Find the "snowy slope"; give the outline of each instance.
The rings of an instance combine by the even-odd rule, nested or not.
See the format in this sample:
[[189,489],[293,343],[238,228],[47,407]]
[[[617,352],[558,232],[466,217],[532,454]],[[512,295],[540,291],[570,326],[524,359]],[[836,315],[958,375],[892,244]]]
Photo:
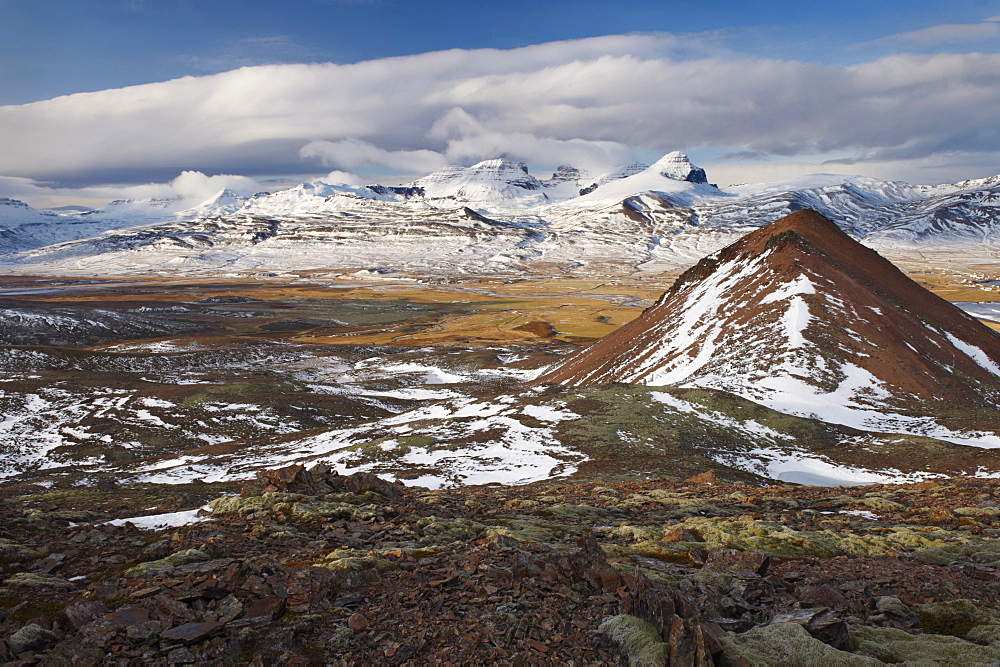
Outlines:
[[535,206],[547,203],[550,199],[543,191],[544,187],[540,181],[528,173],[525,163],[516,163],[502,158],[483,161],[470,167],[448,166],[416,181],[412,185],[423,190],[426,198],[433,200],[444,199],[482,204],[529,206]]
[[318,181],[247,198],[226,190],[193,208],[179,200],[121,201],[82,215],[48,215],[19,204],[0,204],[0,252],[10,253],[0,260],[12,270],[54,272],[102,267],[122,273],[163,269],[283,271],[304,268],[339,270],[367,266],[435,273],[515,273],[527,270],[566,272],[659,272],[680,268],[734,241],[738,236],[806,207],[817,211],[869,246],[902,252],[949,249],[973,260],[992,261],[1000,240],[1000,176],[944,186],[918,186],[861,177],[821,174],[773,183],[751,184],[722,189],[709,184],[705,173],[680,152],[671,152],[652,165],[631,164],[597,178],[565,165],[545,180],[531,175],[524,164],[500,158],[466,167],[449,166],[405,186],[329,184]]

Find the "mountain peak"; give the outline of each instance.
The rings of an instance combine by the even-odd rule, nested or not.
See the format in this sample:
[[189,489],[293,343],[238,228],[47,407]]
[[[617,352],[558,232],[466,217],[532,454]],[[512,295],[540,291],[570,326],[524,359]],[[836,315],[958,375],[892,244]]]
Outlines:
[[413,182],[411,186],[423,188],[426,197],[430,199],[448,198],[463,201],[482,203],[502,203],[527,197],[540,203],[545,200],[545,196],[535,192],[543,188],[542,183],[529,174],[525,163],[512,161],[503,157],[485,160],[468,167],[449,165]]
[[668,385],[722,389],[786,412],[817,415],[828,421],[867,429],[887,407],[899,412],[892,428],[905,430],[916,404],[939,401],[972,407],[1000,404],[1000,335],[906,277],[900,270],[872,250],[861,245],[820,214],[805,209],[752,232],[686,271],[653,307],[538,380],[581,386],[617,382],[658,386]]
[[704,169],[694,166],[684,152],[674,151],[665,155],[652,165],[649,169],[657,171],[662,176],[675,180],[686,181],[694,183],[707,183],[707,176]]
[[191,214],[205,217],[217,215],[230,214],[240,209],[247,200],[244,196],[228,188],[223,188],[211,197],[188,210]]

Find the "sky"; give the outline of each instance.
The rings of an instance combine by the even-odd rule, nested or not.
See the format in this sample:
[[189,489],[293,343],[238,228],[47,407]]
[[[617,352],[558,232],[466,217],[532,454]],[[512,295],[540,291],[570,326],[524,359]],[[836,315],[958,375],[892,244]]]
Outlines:
[[0,0],[0,193],[38,206],[99,205],[121,197],[178,196],[196,202],[227,186],[247,194],[313,180],[402,183],[446,164],[466,164],[501,155],[525,161],[536,174],[568,162],[596,174],[637,158],[649,162],[670,150],[684,150],[719,184],[770,181],[816,172],[834,172],[921,183],[951,182],[1000,174],[1000,0],[893,0],[827,3],[730,1],[725,2],[508,0],[502,3],[405,0]]

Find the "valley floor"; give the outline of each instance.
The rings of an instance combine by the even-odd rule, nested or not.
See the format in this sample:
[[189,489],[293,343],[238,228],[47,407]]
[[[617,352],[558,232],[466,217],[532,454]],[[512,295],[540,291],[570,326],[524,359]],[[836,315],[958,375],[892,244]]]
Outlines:
[[[868,433],[783,414],[728,394],[697,389],[524,387],[544,367],[637,316],[669,286],[672,277],[548,277],[452,279],[397,275],[352,282],[312,274],[290,279],[164,280],[4,277],[0,286],[0,659],[27,661],[290,664],[459,662],[612,664],[673,659],[682,664],[894,663],[931,660],[944,664],[1000,661],[1000,555],[996,547],[1000,481],[963,474],[1000,475],[1000,452],[920,436]],[[995,275],[913,268],[910,275],[945,298],[989,309],[1000,297]],[[996,414],[952,415],[952,424],[996,429]],[[801,486],[777,481],[817,481],[830,486]]]

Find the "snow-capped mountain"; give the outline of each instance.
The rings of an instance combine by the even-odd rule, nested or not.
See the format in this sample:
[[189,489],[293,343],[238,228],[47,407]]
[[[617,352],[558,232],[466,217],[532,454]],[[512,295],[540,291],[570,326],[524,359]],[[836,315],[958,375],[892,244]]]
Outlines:
[[528,172],[526,164],[514,162],[501,158],[483,161],[469,167],[448,166],[413,182],[412,186],[421,190],[424,197],[431,200],[448,199],[465,202],[503,204],[517,204],[523,207],[547,203],[548,199],[542,192],[544,185]]
[[1000,177],[940,186],[920,186],[861,177],[820,174],[779,182],[719,188],[681,152],[672,152],[651,165],[631,164],[595,178],[570,166],[561,166],[548,178],[533,177],[524,164],[500,158],[465,167],[450,166],[403,186],[330,184],[316,181],[273,193],[260,193],[248,198],[226,190],[193,207],[181,200],[121,201],[82,215],[48,215],[18,203],[0,207],[0,250],[8,267],[31,266],[36,272],[111,266],[117,272],[155,271],[167,264],[192,270],[271,270],[381,268],[436,273],[514,273],[526,270],[601,272],[657,272],[679,268],[734,241],[738,236],[806,207],[818,211],[864,244],[881,249],[908,248],[920,250],[960,247],[964,256],[992,259],[992,247],[1000,243]]
[[177,212],[177,217],[184,218],[195,218],[231,214],[240,209],[246,202],[248,198],[229,189],[223,189],[215,195],[197,206]]
[[[924,289],[871,249],[862,246],[825,217],[809,210],[797,212],[751,233],[700,262],[683,274],[652,308],[541,377],[538,381],[583,386],[617,383],[720,389],[788,413],[817,416],[825,421],[861,428],[916,433],[961,441],[984,441],[1000,447],[998,434],[953,435],[915,415],[941,413],[925,409],[928,404],[994,409],[1000,404],[1000,335],[948,302]],[[898,414],[885,415],[886,407]]]

